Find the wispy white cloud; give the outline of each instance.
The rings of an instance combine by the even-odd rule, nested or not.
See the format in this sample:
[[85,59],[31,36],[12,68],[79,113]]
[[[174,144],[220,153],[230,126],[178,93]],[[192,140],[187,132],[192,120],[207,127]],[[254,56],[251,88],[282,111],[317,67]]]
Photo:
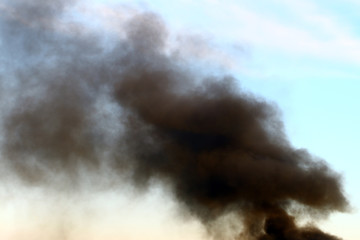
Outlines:
[[345,24],[339,20],[339,17],[328,11],[324,11],[322,7],[310,1],[302,0],[303,1],[295,0],[293,1],[275,0],[285,5],[295,16],[306,24],[303,29],[309,33],[314,46],[317,50],[316,53],[326,57],[338,57],[342,60],[357,61],[360,51],[360,37],[351,32],[351,26]]
[[[351,32],[349,26],[345,26],[337,20],[336,16],[332,15],[328,12],[320,11],[320,7],[313,2],[296,0],[292,1],[275,0],[273,4],[280,4],[293,14],[298,23],[296,24],[287,22],[286,19],[277,18],[272,15],[265,12],[258,12],[248,7],[244,2],[231,0],[224,2],[213,0],[203,0],[208,3],[203,5],[210,8],[211,17],[223,23],[224,28],[216,30],[223,36],[227,36],[235,41],[245,41],[256,47],[259,46],[287,53],[329,59],[329,58],[352,63],[357,63],[360,55],[360,38]],[[271,8],[267,10],[271,13]]]

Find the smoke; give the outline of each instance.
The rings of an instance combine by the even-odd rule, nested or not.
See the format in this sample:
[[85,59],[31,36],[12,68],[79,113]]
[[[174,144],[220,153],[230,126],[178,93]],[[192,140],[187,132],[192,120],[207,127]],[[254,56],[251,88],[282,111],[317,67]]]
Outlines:
[[[291,209],[298,208],[309,214],[314,213],[326,216],[335,211],[345,211],[349,205],[343,193],[339,175],[334,172],[322,161],[314,157],[305,150],[295,149],[288,141],[276,106],[238,88],[238,81],[230,76],[217,77],[194,72],[186,60],[168,50],[168,31],[161,19],[153,13],[140,13],[127,21],[123,26],[124,38],[113,40],[111,45],[103,45],[102,36],[81,32],[78,28],[68,27],[62,18],[63,10],[70,8],[69,1],[14,1],[1,8],[1,49],[6,54],[1,60],[10,67],[3,71],[1,79],[3,88],[2,109],[3,138],[2,153],[24,183],[46,185],[44,179],[59,172],[67,174],[75,183],[78,178],[78,168],[86,166],[90,175],[105,162],[116,174],[129,176],[133,185],[145,189],[154,178],[170,186],[180,206],[202,222],[210,230],[215,221],[228,214],[236,214],[245,228],[239,237],[261,240],[327,240],[340,239],[311,226],[299,227]],[[68,31],[59,31],[60,25]],[[173,52],[182,52],[180,47]]]

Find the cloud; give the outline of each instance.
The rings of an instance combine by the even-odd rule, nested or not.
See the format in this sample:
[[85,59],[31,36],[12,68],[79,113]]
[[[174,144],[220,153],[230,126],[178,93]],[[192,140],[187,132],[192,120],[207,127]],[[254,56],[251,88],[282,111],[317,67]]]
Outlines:
[[288,2],[280,0],[273,3],[285,8],[294,15],[295,23],[290,19],[286,19],[272,15],[272,9],[262,12],[251,9],[240,2],[230,1],[223,3],[211,1],[212,8],[211,13],[213,18],[217,18],[217,21],[223,22],[225,27],[219,31],[221,35],[227,35],[235,41],[244,41],[248,42],[255,47],[263,47],[286,53],[321,58],[337,60],[353,63],[357,63],[358,58],[360,51],[360,39],[350,32],[350,26],[345,26],[334,16],[319,10],[321,6],[318,6],[313,3],[301,1],[294,1]]

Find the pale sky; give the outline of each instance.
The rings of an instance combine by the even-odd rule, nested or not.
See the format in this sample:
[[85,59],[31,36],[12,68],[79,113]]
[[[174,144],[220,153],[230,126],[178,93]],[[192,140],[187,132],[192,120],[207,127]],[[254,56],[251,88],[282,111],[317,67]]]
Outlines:
[[[147,0],[137,1],[115,0],[92,0],[85,3],[80,2],[75,9],[75,17],[87,22],[91,27],[115,34],[122,34],[115,23],[121,22],[128,13],[146,10],[153,11],[161,16],[167,24],[170,34],[176,34],[209,44],[201,49],[195,47],[184,55],[200,60],[200,66],[213,66],[215,73],[230,73],[238,79],[239,86],[261,96],[279,107],[289,139],[296,148],[303,148],[323,159],[336,171],[342,175],[345,191],[353,209],[350,213],[343,214],[335,213],[328,219],[321,222],[320,227],[324,230],[348,240],[360,240],[360,231],[357,225],[360,221],[360,193],[357,185],[360,181],[360,155],[359,151],[360,121],[360,40],[360,2],[353,0],[211,0]],[[175,240],[180,239],[199,240],[206,239],[204,231],[199,223],[190,218],[180,217],[173,199],[156,186],[144,195],[132,193],[138,197],[129,196],[129,190],[117,189],[106,190],[103,194],[82,193],[78,196],[64,197],[59,200],[59,195],[16,186],[16,191],[7,182],[1,192],[3,211],[0,215],[0,238],[12,240],[78,239],[122,239],[126,240],[155,239],[164,239]],[[25,199],[21,197],[24,192],[29,193]],[[54,215],[54,223],[48,221]],[[53,205],[62,206],[54,210]],[[6,9],[0,2],[0,9]],[[40,229],[47,229],[40,234]]]

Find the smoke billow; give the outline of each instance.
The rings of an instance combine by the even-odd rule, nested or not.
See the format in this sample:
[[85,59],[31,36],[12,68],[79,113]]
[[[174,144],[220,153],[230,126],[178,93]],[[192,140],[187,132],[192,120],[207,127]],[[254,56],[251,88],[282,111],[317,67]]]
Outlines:
[[[236,79],[230,76],[216,77],[195,73],[186,66],[186,60],[169,51],[166,28],[159,17],[151,13],[140,13],[123,24],[124,37],[111,41],[112,45],[104,45],[101,37],[69,28],[66,32],[58,31],[56,23],[62,23],[62,12],[69,6],[63,1],[15,1],[1,7],[1,48],[6,54],[1,59],[9,68],[2,73],[1,81],[3,90],[2,107],[3,141],[2,152],[23,181],[42,185],[42,176],[60,171],[68,174],[76,180],[77,168],[82,165],[94,170],[105,161],[116,173],[131,176],[132,184],[145,188],[151,179],[159,179],[170,186],[180,205],[203,223],[206,227],[211,228],[213,222],[227,214],[237,214],[244,225],[243,233],[238,237],[261,240],[334,240],[339,238],[325,233],[313,226],[299,227],[290,210],[297,207],[310,214],[314,212],[326,215],[334,211],[345,211],[348,204],[343,192],[339,176],[320,161],[304,150],[295,149],[288,141],[276,107],[236,87]],[[104,109],[113,106],[113,112],[107,115],[97,107],[102,100]],[[15,51],[20,53],[10,61]],[[180,46],[175,52],[181,52]]]

